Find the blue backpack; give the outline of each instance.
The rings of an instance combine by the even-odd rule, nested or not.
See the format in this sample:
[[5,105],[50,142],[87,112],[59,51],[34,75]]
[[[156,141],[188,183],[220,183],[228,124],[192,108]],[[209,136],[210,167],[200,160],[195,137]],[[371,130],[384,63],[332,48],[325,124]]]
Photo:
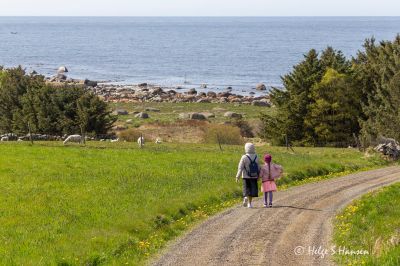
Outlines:
[[250,162],[248,171],[246,168],[247,175],[250,177],[259,177],[259,169],[257,161],[257,155],[254,160],[250,160],[252,159],[247,155],[246,155]]

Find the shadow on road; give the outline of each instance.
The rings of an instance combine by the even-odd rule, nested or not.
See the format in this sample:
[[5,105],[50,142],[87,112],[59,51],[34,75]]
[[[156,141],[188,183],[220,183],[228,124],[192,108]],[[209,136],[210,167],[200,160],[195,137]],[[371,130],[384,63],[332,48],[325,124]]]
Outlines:
[[300,207],[296,206],[284,205],[275,205],[271,208],[289,208],[302,210],[315,211],[324,211],[320,209],[315,209]]

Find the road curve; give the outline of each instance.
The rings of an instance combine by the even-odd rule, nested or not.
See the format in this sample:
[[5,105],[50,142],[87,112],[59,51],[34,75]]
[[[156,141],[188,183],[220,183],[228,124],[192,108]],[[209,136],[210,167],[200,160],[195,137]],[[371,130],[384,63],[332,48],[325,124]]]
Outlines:
[[382,169],[359,173],[315,183],[292,188],[282,192],[274,193],[274,208],[262,208],[262,203],[259,199],[252,210],[238,206],[213,217],[201,224],[171,245],[152,265],[266,265],[332,265],[328,251],[328,256],[311,255],[313,247],[331,248],[330,239],[332,228],[331,220],[339,210],[356,198],[372,190],[400,181],[400,167],[395,166]]

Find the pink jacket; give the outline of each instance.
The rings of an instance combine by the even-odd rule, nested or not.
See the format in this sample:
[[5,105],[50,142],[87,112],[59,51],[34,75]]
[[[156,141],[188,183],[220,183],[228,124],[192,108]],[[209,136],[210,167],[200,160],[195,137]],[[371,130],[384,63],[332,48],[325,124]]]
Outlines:
[[268,164],[264,164],[261,169],[260,174],[260,178],[264,181],[271,179],[275,180],[280,178],[281,177],[283,173],[283,169],[282,166],[272,163],[271,164],[271,174],[269,177],[269,169]]

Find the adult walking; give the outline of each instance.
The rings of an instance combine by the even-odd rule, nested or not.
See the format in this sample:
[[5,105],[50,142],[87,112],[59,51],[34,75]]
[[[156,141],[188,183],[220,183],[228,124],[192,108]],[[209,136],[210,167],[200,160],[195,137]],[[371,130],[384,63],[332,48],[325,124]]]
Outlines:
[[260,169],[261,168],[258,162],[258,157],[256,153],[254,144],[250,143],[245,143],[245,155],[242,156],[238,166],[238,171],[236,177],[236,182],[239,182],[241,176],[243,180],[243,206],[245,207],[252,208],[252,200],[254,197],[258,197],[258,186],[257,181],[259,177]]

